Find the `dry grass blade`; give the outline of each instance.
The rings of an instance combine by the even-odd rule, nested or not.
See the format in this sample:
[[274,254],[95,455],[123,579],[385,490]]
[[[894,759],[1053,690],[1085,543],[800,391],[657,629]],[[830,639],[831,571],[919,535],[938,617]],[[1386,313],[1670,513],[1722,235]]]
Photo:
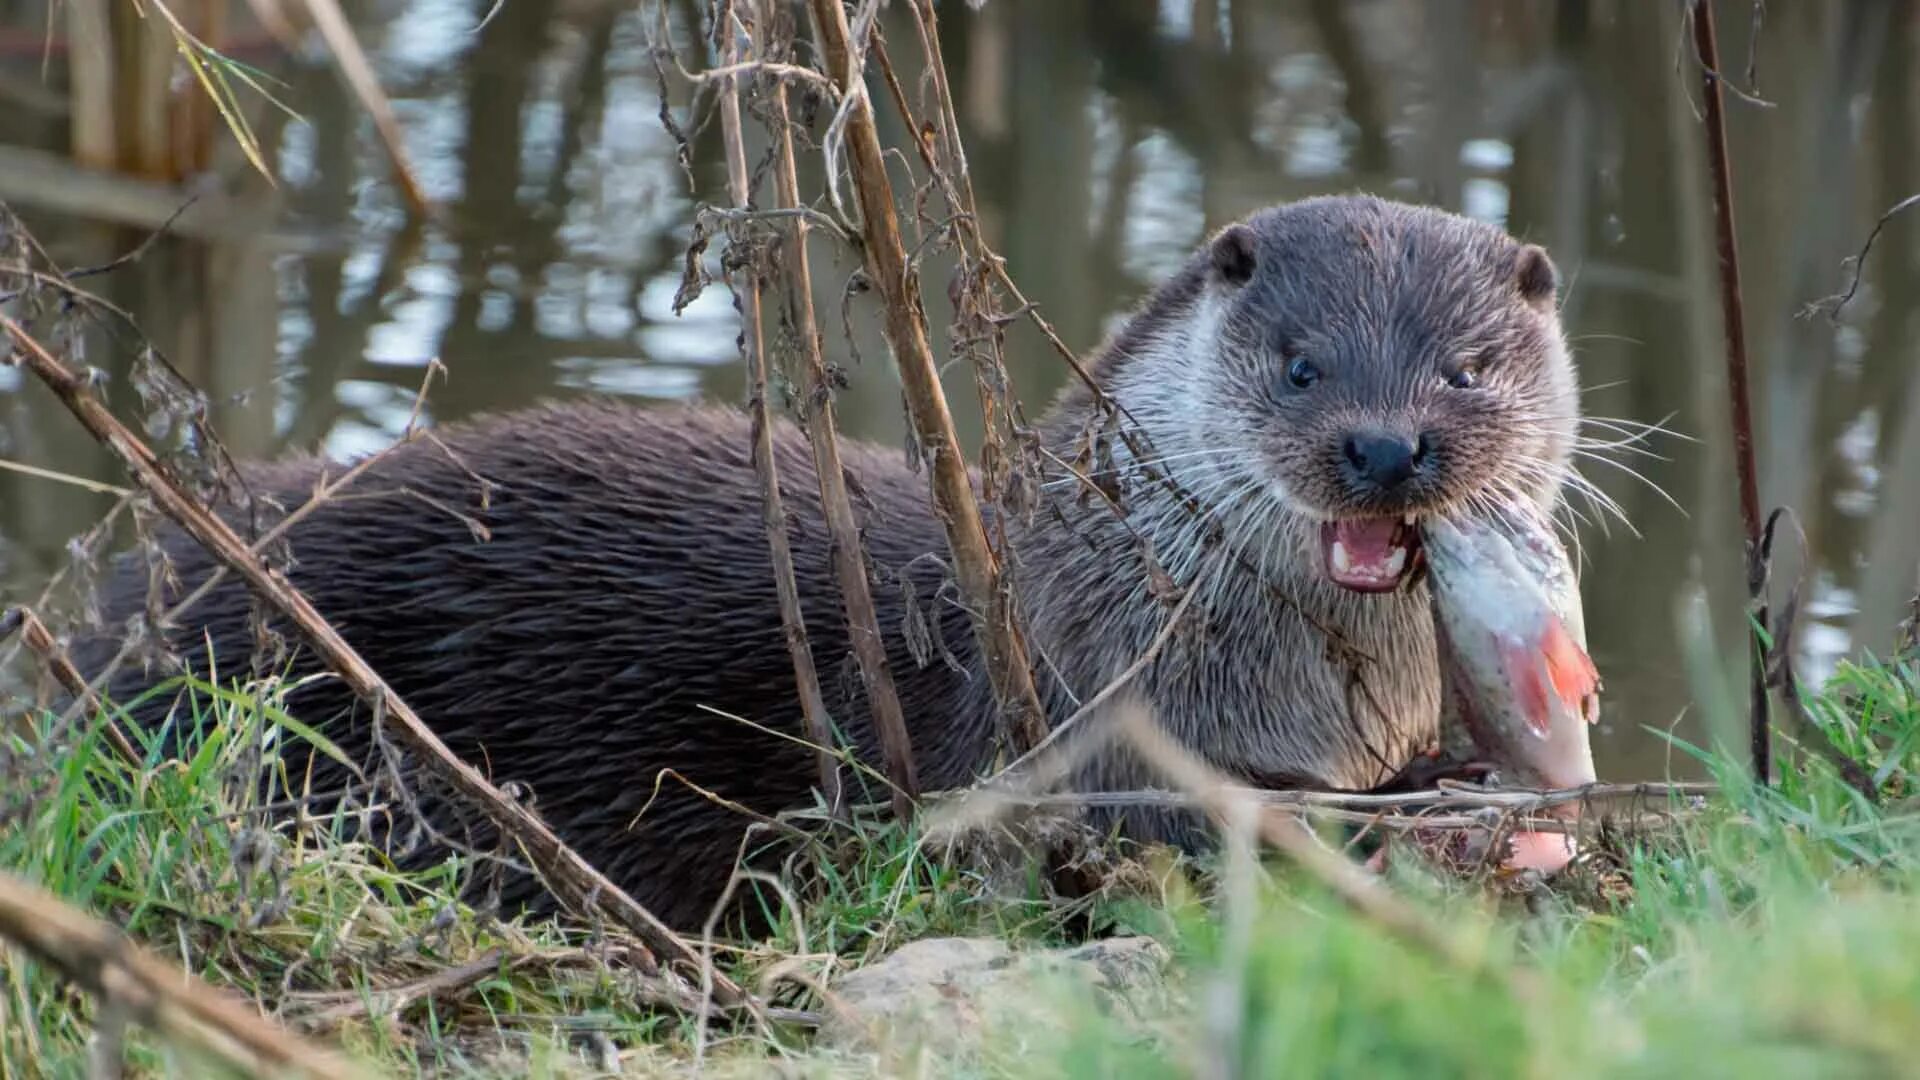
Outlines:
[[841,87],[848,164],[860,204],[868,273],[885,306],[884,329],[898,368],[918,444],[930,460],[933,496],[953,555],[960,591],[972,614],[1011,750],[1021,754],[1044,739],[1045,725],[1030,665],[1011,607],[1002,601],[1002,570],[989,544],[930,344],[915,272],[906,258],[890,181],[846,15],[840,0],[810,0],[826,68]]
[[163,1036],[186,1043],[250,1075],[295,1075],[331,1080],[362,1075],[332,1053],[284,1031],[202,981],[143,952],[113,927],[69,906],[55,896],[7,874],[0,874],[0,935],[102,999],[103,1009],[148,1025]]
[[[571,849],[532,810],[507,797],[472,766],[459,759],[284,577],[271,571],[230,527],[183,490],[147,446],[90,395],[86,381],[68,369],[13,319],[0,314],[0,329],[12,337],[18,359],[52,390],[98,441],[117,456],[161,509],[222,562],[239,574],[258,596],[297,627],[321,660],[361,697],[383,709],[403,741],[420,756],[421,763],[471,803],[522,848],[558,900],[578,914],[597,911],[632,932],[688,975],[700,971],[699,955],[673,931]],[[756,1006],[735,983],[715,974],[716,998],[726,1005]]]
[[[763,321],[760,265],[750,252],[738,262],[744,286],[735,289],[743,324],[740,341],[747,360],[753,444],[752,458],[763,494],[763,525],[767,535],[784,631],[794,670],[808,738],[814,742],[822,792],[829,807],[837,812],[843,803],[838,762],[831,751],[833,736],[801,605],[773,445],[773,425],[768,401],[769,367]],[[870,649],[858,651],[876,714],[876,729],[886,743],[886,755],[895,786],[895,810],[904,818],[912,811],[908,792],[914,789],[913,760],[897,698],[881,653],[878,683],[868,669]],[[752,203],[737,82],[730,77],[720,94],[721,114],[731,197],[739,210],[749,210]],[[738,58],[738,35],[728,32],[725,59],[731,66]],[[737,244],[747,229],[742,224],[733,235]],[[862,642],[859,626],[853,628],[856,645]]]
[[425,217],[431,209],[412,167],[390,102],[382,90],[371,66],[337,0],[304,0],[305,5],[340,67],[343,76],[373,120],[393,166],[398,187],[410,210],[417,215]]
[[1144,762],[1159,770],[1177,788],[1198,800],[1211,817],[1224,823],[1250,812],[1257,815],[1260,836],[1357,912],[1417,948],[1430,953],[1458,970],[1504,983],[1525,1001],[1533,981],[1524,970],[1496,964],[1479,945],[1463,938],[1395,894],[1361,866],[1322,845],[1303,828],[1294,814],[1268,807],[1248,808],[1248,801],[1235,794],[1230,779],[1202,761],[1161,731],[1141,708],[1123,708],[1115,718],[1117,731],[1133,745]]

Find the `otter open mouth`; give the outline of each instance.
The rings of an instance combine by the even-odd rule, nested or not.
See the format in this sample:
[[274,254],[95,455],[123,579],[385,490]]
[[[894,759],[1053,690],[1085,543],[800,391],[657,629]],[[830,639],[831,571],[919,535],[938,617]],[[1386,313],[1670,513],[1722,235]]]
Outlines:
[[1322,527],[1322,540],[1328,576],[1343,587],[1362,592],[1390,591],[1398,587],[1415,565],[1419,552],[1419,534],[1410,514],[1399,518],[1352,519],[1326,523]]

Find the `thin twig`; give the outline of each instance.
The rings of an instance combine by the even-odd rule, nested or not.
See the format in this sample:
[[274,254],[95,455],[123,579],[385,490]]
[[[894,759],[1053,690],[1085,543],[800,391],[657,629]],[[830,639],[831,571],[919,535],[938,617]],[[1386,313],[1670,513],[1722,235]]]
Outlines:
[[[1755,464],[1742,295],[1734,214],[1731,168],[1726,135],[1719,61],[1711,0],[1695,0],[1691,19],[1697,56],[1702,67],[1705,102],[1704,127],[1712,181],[1735,461],[1738,473],[1740,506],[1746,541],[1750,613],[1759,627],[1767,625],[1764,590],[1766,574],[1761,555],[1762,521]],[[1762,786],[1771,782],[1771,736],[1764,659],[1757,635],[1749,635],[1750,695],[1750,743],[1753,773]]]
[[0,935],[101,999],[102,1004],[153,1028],[160,1035],[192,1045],[248,1075],[295,1075],[334,1080],[362,1075],[332,1052],[281,1029],[232,998],[190,974],[141,950],[116,928],[74,908],[52,894],[5,873],[0,873]]
[[[16,354],[96,438],[128,467],[138,485],[170,516],[213,555],[242,576],[257,596],[299,628],[316,653],[354,692],[395,723],[402,738],[420,757],[423,764],[484,814],[524,850],[557,900],[578,914],[600,913],[626,928],[688,974],[699,971],[699,956],[677,934],[570,848],[529,808],[505,795],[472,766],[458,758],[285,577],[269,569],[231,528],[180,487],[153,452],[88,393],[87,385],[14,320],[0,314],[0,329],[12,337]],[[716,974],[716,996],[723,1004],[756,1006],[734,982]]]
[[[1507,988],[1523,1005],[1538,1003],[1538,980],[1523,968],[1496,961],[1487,950],[1398,896],[1358,864],[1315,841],[1293,814],[1262,806],[1257,815],[1261,837],[1358,913],[1411,945],[1442,960],[1450,966]],[[1228,779],[1164,733],[1142,709],[1128,709],[1116,718],[1118,730],[1133,744],[1143,760],[1162,772],[1174,785],[1201,803],[1214,819],[1225,824],[1246,813],[1246,803],[1233,794]]]
[[130,495],[130,489],[121,486],[104,483],[54,470],[42,468],[11,460],[0,459],[0,469],[65,484],[98,494]]
[[[822,792],[831,808],[839,808],[842,797],[838,763],[831,751],[833,735],[799,594],[773,442],[773,424],[768,403],[769,367],[762,315],[762,271],[747,242],[748,256],[738,260],[744,287],[734,289],[744,325],[740,340],[748,368],[753,462],[762,489],[763,515],[782,621],[808,737],[817,744],[816,757]],[[737,77],[729,76],[719,92],[730,192],[736,208],[745,211],[753,207],[745,152]],[[882,647],[880,668],[886,677],[884,699],[870,680],[869,690],[889,766],[902,769],[893,779],[910,791],[914,786],[913,761],[897,697],[885,667]],[[726,30],[725,64],[734,71],[751,66],[738,64],[739,35]],[[904,821],[911,813],[911,800],[896,786],[895,810]],[[741,246],[744,229],[734,234],[735,246]],[[898,736],[898,746],[887,742]]]
[[1856,295],[1861,284],[1864,263],[1879,235],[1892,218],[1920,204],[1920,192],[1901,200],[1880,215],[1859,251],[1846,261],[1851,264],[1852,270],[1849,282],[1843,291],[1809,303],[1802,310],[1803,318],[1824,310],[1831,322],[1838,323],[1840,312]]

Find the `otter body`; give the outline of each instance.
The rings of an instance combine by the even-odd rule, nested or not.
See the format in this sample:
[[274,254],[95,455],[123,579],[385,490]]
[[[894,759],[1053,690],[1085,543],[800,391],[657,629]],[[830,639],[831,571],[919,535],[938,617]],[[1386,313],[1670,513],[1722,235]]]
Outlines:
[[[1155,577],[1193,595],[1191,622],[1129,685],[1161,723],[1217,766],[1257,783],[1371,788],[1389,779],[1435,738],[1441,705],[1434,636],[1408,520],[1503,495],[1554,504],[1577,422],[1577,390],[1555,315],[1553,270],[1545,255],[1491,227],[1435,211],[1359,197],[1310,200],[1264,211],[1219,233],[1144,303],[1090,367],[1133,439],[1115,440],[1091,391],[1070,386],[1043,421],[1049,507],[1008,522],[1013,569],[1050,721],[1056,724],[1138,658],[1164,626],[1171,601]],[[293,581],[453,748],[496,780],[521,784],[560,836],[673,925],[698,926],[724,884],[747,820],[661,771],[765,814],[808,804],[815,774],[808,749],[774,732],[800,733],[802,718],[777,608],[745,416],[713,408],[645,409],[592,402],[539,408],[449,427],[378,461],[352,490],[292,529]],[[968,782],[989,754],[996,713],[967,616],[943,590],[945,543],[920,477],[894,452],[848,442],[844,449],[875,571],[875,595],[923,786]],[[834,722],[869,763],[880,759],[849,650],[810,453],[800,432],[780,424],[774,442],[805,616]],[[250,651],[245,592],[229,584],[194,609],[174,642],[204,671],[203,635],[230,669]],[[370,718],[333,679],[295,690],[289,707],[371,764]],[[303,499],[324,465],[310,459],[249,468],[250,479],[290,505]],[[1132,785],[1149,779],[1114,747],[1095,753],[1083,782]],[[126,566],[109,603],[122,614],[140,610],[145,568]],[[211,568],[194,544],[167,540],[185,589]],[[1105,429],[1099,476],[1062,467]],[[1177,823],[1145,816],[1126,821],[1135,834],[1175,838]],[[429,795],[422,804],[436,827],[457,825],[453,805]],[[1120,495],[1124,522],[1104,496],[1081,497],[1089,481]],[[125,700],[145,678],[129,672],[114,689]],[[536,897],[528,882],[509,882],[507,900]],[[139,718],[157,724],[168,703],[155,702]],[[97,662],[106,642],[79,649]]]

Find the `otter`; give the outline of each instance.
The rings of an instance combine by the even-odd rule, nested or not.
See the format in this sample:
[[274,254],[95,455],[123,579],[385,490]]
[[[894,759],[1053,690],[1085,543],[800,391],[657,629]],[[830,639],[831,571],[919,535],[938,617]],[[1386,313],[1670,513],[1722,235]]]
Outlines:
[[[1557,317],[1557,274],[1546,252],[1491,225],[1436,210],[1357,195],[1314,198],[1264,209],[1215,233],[1126,319],[1040,421],[1046,506],[1001,521],[1048,721],[1057,724],[1139,658],[1169,618],[1168,583],[1193,599],[1189,621],[1128,686],[1169,731],[1215,766],[1255,784],[1371,789],[1389,781],[1438,738],[1441,686],[1417,539],[1418,517],[1506,497],[1556,505],[1578,421],[1578,387]],[[794,677],[779,617],[745,415],[731,409],[577,401],[456,423],[378,459],[346,498],[328,503],[290,531],[292,580],[449,745],[500,783],[516,783],[563,838],[672,926],[698,927],[721,894],[749,820],[721,799],[770,816],[815,799]],[[975,780],[995,737],[996,710],[968,619],[946,584],[944,534],[930,507],[926,482],[895,452],[848,440],[844,448],[876,580],[875,596],[923,787],[950,788]],[[810,452],[802,432],[781,422],[774,440],[803,612],[837,729],[866,762],[882,760],[850,654]],[[227,583],[194,609],[174,639],[188,665],[205,671],[207,641],[230,668],[251,651],[247,593]],[[286,705],[358,760],[373,762],[372,718],[335,679],[302,682]],[[328,464],[312,457],[244,467],[250,483],[295,505]],[[1131,786],[1151,779],[1122,750],[1095,751],[1080,782]],[[110,583],[109,611],[140,611],[148,582],[144,565],[127,564]],[[430,825],[488,842],[449,800],[423,790],[419,807]],[[181,591],[203,581],[212,564],[194,543],[166,537]],[[1133,813],[1123,827],[1144,838],[1179,839],[1185,824]],[[316,789],[347,783],[347,772],[316,755]],[[125,701],[156,676],[129,670],[111,688]],[[535,883],[510,877],[502,899],[538,903]],[[133,716],[157,726],[172,703],[149,699]],[[81,659],[99,664],[112,642],[79,643]]]

